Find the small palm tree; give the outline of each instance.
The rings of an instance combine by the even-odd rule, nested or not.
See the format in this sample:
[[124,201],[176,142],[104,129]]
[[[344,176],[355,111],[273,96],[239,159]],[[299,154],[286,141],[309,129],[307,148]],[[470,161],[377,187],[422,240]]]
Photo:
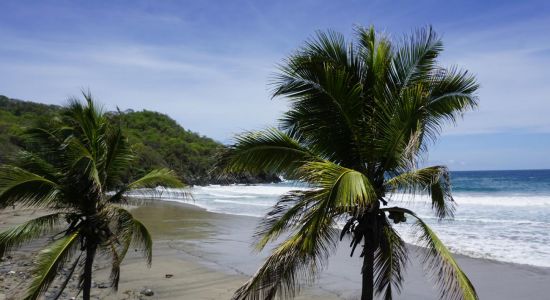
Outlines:
[[[256,234],[258,251],[285,233],[284,237],[254,276],[236,292],[233,299],[272,299],[277,294],[284,297],[294,297],[302,282],[311,283],[336,247],[337,242],[347,235],[351,236],[351,255],[358,245],[362,245],[362,299],[373,299],[374,295],[383,295],[384,299],[391,299],[394,291],[400,292],[403,270],[408,258],[408,249],[391,223],[412,222],[426,250],[423,261],[441,289],[441,299],[478,299],[474,287],[448,250],[430,227],[411,210],[389,205],[398,200],[395,193],[430,194],[433,209],[440,219],[452,216],[454,208],[449,173],[445,166],[419,167],[428,145],[435,140],[446,122],[454,122],[466,111],[477,106],[476,91],[478,86],[473,76],[454,67],[446,69],[438,65],[437,58],[443,49],[441,41],[431,28],[423,29],[395,44],[372,28],[360,28],[356,30],[357,43],[347,43],[342,35],[334,32],[320,33],[286,61],[274,83],[274,96],[285,96],[290,102],[290,108],[281,121],[281,128],[242,134],[226,154],[223,162],[229,172],[271,172],[308,183],[313,188],[305,191],[293,191],[283,196],[262,221]],[[340,232],[335,229],[338,223],[345,224]]]
[[[51,233],[51,242],[38,255],[31,282],[25,292],[24,299],[36,299],[47,290],[62,268],[68,266],[69,273],[63,279],[55,300],[59,297],[76,271],[80,275],[78,288],[83,292],[83,299],[90,299],[93,261],[97,253],[109,254],[113,259],[111,278],[113,288],[117,289],[120,272],[120,265],[131,244],[141,248],[150,266],[152,257],[152,240],[147,228],[119,205],[125,203],[127,193],[132,190],[159,186],[182,187],[181,183],[171,171],[164,169],[152,171],[143,177],[131,183],[124,183],[123,179],[133,155],[120,127],[110,123],[105,113],[98,109],[89,93],[85,95],[85,105],[73,98],[60,117],[27,131],[25,135],[26,145],[12,165],[1,165],[0,170],[0,207],[17,204],[25,207],[35,207],[46,208],[49,213],[0,233],[0,257],[27,242]],[[53,230],[59,230],[61,224],[65,224],[62,231],[53,235]]]

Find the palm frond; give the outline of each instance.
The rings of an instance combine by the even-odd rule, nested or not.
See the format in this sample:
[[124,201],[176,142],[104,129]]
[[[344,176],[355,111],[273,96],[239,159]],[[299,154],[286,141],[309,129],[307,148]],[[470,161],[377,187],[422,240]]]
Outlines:
[[[360,70],[362,70],[360,78],[364,86],[363,90],[376,95],[380,95],[384,93],[386,89],[386,79],[388,75],[389,69],[393,57],[391,41],[383,34],[376,31],[373,25],[368,28],[360,27],[356,27],[356,34],[358,39],[357,56],[360,61]],[[366,97],[363,104],[365,108],[369,109],[373,107],[373,98]]]
[[450,175],[448,169],[444,166],[433,166],[402,173],[386,181],[386,185],[389,191],[393,192],[397,191],[401,191],[412,194],[419,194],[426,193],[431,196],[432,204],[432,208],[440,219],[448,217],[453,217],[456,204],[452,196]]
[[56,166],[37,153],[24,150],[22,150],[16,154],[14,165],[31,173],[39,175],[50,181],[54,182],[58,181],[61,174],[60,169]]
[[[350,157],[358,159],[359,152],[357,148],[360,134],[356,121],[362,110],[360,98],[364,91],[360,79],[362,71],[360,65],[351,45],[346,43],[342,35],[334,32],[318,32],[315,38],[307,42],[305,46],[287,59],[286,64],[280,67],[280,72],[273,81],[273,97],[283,96],[290,100],[291,108],[281,119],[282,128],[291,134],[301,136],[310,145],[315,145],[316,151],[323,154],[322,156],[351,167],[356,161]],[[350,149],[349,145],[356,145]]]
[[[121,265],[128,250],[131,243],[132,237],[130,234],[125,236],[121,236],[117,237],[114,241],[109,242],[107,246],[109,248],[112,259],[112,264],[110,278],[111,282],[111,286],[116,292],[118,289],[120,278]],[[118,248],[116,244],[119,244]]]
[[312,160],[318,160],[319,158],[317,154],[305,147],[297,140],[283,132],[276,129],[268,129],[263,131],[246,133],[237,137],[236,142],[223,156],[220,163],[220,167],[231,173],[236,172],[248,172],[255,173],[264,172],[274,174],[281,174],[288,178],[295,178],[296,174],[297,168],[306,162]]
[[0,257],[2,257],[13,249],[16,248],[29,241],[37,238],[48,232],[52,231],[54,227],[58,224],[63,214],[61,213],[53,213],[30,220],[22,224],[10,228],[0,233]]
[[394,292],[400,293],[403,279],[404,269],[406,265],[408,257],[406,244],[388,222],[384,215],[384,222],[379,247],[375,252],[374,271],[376,294],[383,294],[385,300],[391,300]]
[[5,165],[0,166],[0,207],[4,207],[16,203],[18,203],[24,206],[45,206],[51,203],[61,193],[57,184],[43,177],[15,166]]
[[395,87],[399,93],[402,89],[421,81],[425,80],[430,77],[431,71],[435,69],[437,61],[436,60],[439,54],[443,49],[443,45],[440,39],[431,27],[418,29],[414,34],[409,37],[404,39],[397,51],[393,59],[391,67],[391,80]]
[[301,179],[315,186],[324,189],[328,192],[328,197],[332,203],[330,207],[341,207],[348,208],[351,212],[351,208],[366,209],[378,201],[376,191],[369,179],[365,175],[358,171],[343,167],[327,160],[324,161],[310,162],[300,168]]
[[152,261],[152,244],[153,244],[151,236],[147,229],[141,222],[134,218],[130,212],[120,207],[109,205],[105,209],[106,214],[115,224],[115,237],[118,242],[122,244],[123,251],[117,252],[120,261],[122,261],[130,244],[132,244],[141,249],[146,259],[148,265],[150,265]]
[[439,121],[450,121],[455,124],[457,117],[462,115],[466,111],[473,109],[478,106],[478,100],[475,92],[480,88],[474,76],[466,71],[459,70],[455,66],[448,69],[441,69],[436,72],[432,78],[430,84],[430,95],[426,109],[430,113],[431,117]]
[[262,250],[270,242],[274,241],[284,232],[296,228],[306,213],[320,201],[326,198],[326,191],[317,189],[316,190],[306,191],[301,190],[291,191],[280,197],[280,199],[259,223],[254,236],[258,241],[255,246],[258,251]]
[[107,147],[107,151],[104,163],[104,173],[103,184],[110,189],[118,186],[121,182],[121,177],[127,170],[129,163],[135,158],[131,151],[129,144],[120,127],[115,127],[107,133],[106,141]]
[[92,184],[91,189],[99,189],[101,186],[101,181],[99,177],[98,161],[94,156],[93,150],[90,149],[84,145],[80,139],[73,135],[64,140],[63,147],[68,165],[69,164],[71,173],[78,174],[90,180]]
[[49,163],[56,166],[57,169],[64,162],[58,158],[60,151],[60,146],[66,137],[64,133],[66,128],[60,123],[58,118],[52,118],[54,119],[38,123],[33,127],[25,129],[21,136],[24,142],[22,146],[25,151],[35,154]]
[[175,173],[171,170],[163,168],[165,169],[157,169],[152,171],[140,178],[132,182],[127,186],[127,190],[133,190],[143,188],[154,188],[160,186],[164,187],[179,188],[184,187],[184,185],[177,177]]
[[[140,178],[126,185],[121,186],[117,186],[115,193],[105,198],[105,202],[110,203],[124,203],[127,199],[127,197],[132,195],[142,198],[155,198],[170,195],[171,197],[186,198],[192,198],[192,195],[185,190],[182,190],[185,186],[173,171],[168,169],[157,169],[152,171]],[[171,188],[176,188],[176,190],[158,189],[156,187]]]
[[458,300],[475,300],[479,299],[475,289],[473,285],[457,263],[453,256],[431,228],[420,218],[413,212],[407,209],[396,207],[382,209],[383,211],[404,213],[410,215],[416,219],[414,225],[417,231],[419,237],[419,241],[422,246],[426,248],[423,262],[437,285],[439,286],[441,299]]
[[33,278],[25,294],[24,299],[29,300],[38,299],[48,288],[66,262],[70,259],[78,244],[79,236],[80,233],[77,231],[51,244],[45,249],[40,252],[37,263],[33,270]]
[[107,128],[107,120],[103,111],[102,108],[96,106],[96,104],[90,92],[82,92],[85,104],[76,98],[69,99],[69,103],[63,111],[64,121],[73,128],[73,133],[88,149],[92,150],[91,153],[94,160],[104,155],[105,145],[104,133]]
[[62,282],[58,289],[58,293],[54,296],[53,300],[56,300],[60,298],[63,294],[63,292],[67,286],[73,275],[77,267],[79,266],[80,260],[84,252],[80,252],[82,253],[73,261],[71,266],[65,274],[64,273],[65,278]]
[[318,271],[325,266],[329,255],[335,250],[338,235],[338,231],[334,228],[335,224],[330,216],[324,213],[326,207],[322,201],[313,209],[309,210],[307,214],[303,216],[300,222],[300,226],[297,231],[276,247],[268,258],[251,279],[238,289],[232,299],[245,300],[273,299],[277,295],[283,299],[292,298],[298,293],[302,285],[310,283],[317,277]]
[[152,260],[152,247],[153,243],[152,238],[150,234],[145,225],[138,220],[134,219],[134,235],[132,239],[132,243],[141,248],[144,256],[148,265],[151,266]]

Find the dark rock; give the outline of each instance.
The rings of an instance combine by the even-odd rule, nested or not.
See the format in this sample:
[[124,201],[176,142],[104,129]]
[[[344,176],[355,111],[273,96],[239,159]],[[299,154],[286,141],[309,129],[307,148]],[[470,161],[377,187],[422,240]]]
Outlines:
[[141,294],[147,296],[153,296],[154,294],[154,293],[151,289],[145,288],[146,289],[142,289],[140,293]]
[[271,183],[278,183],[282,181],[277,175],[262,173],[264,174],[253,174],[245,173],[243,174],[225,174],[214,176],[204,184],[248,184]]
[[172,278],[173,276],[173,274],[165,274],[165,278]]

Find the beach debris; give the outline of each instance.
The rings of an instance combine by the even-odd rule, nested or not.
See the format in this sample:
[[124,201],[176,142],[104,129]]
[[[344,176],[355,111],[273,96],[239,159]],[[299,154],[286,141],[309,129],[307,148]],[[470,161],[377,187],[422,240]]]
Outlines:
[[173,274],[165,274],[165,278],[172,278],[173,276]]
[[6,274],[11,275],[15,275],[16,273],[16,272],[12,270],[13,271],[10,271]]
[[140,294],[147,296],[153,296],[154,294],[153,290],[152,290],[148,288],[145,288],[141,290]]
[[105,289],[109,287],[108,285],[104,283],[99,283],[97,287],[100,289]]

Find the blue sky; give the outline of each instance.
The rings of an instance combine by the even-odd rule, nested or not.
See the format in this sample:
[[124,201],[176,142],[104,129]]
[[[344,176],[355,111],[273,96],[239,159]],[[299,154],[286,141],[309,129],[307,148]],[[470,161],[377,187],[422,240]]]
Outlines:
[[48,103],[63,104],[68,96],[77,95],[81,88],[90,88],[98,100],[108,108],[156,110],[170,115],[186,128],[225,142],[230,142],[233,135],[242,131],[273,125],[285,106],[284,100],[270,100],[268,83],[279,62],[299,46],[317,30],[332,29],[351,35],[354,25],[373,25],[396,39],[415,28],[430,24],[443,36],[446,50],[441,59],[442,65],[458,65],[475,73],[481,84],[479,110],[468,114],[456,127],[449,127],[426,159],[431,163],[445,163],[453,170],[550,168],[550,13],[550,1],[213,1],[4,1],[0,2],[0,93],[10,97]]

